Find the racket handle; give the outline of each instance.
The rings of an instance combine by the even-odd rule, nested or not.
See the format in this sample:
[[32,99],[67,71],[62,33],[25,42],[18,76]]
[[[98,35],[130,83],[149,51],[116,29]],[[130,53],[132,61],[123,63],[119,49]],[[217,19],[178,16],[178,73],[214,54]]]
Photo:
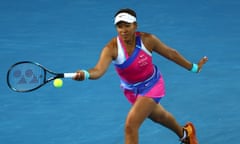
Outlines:
[[64,73],[64,78],[73,78],[76,74],[77,73]]

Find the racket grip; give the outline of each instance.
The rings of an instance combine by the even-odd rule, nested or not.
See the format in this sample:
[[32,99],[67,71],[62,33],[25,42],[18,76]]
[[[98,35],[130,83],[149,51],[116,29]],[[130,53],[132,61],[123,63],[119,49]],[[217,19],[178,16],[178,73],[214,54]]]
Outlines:
[[64,78],[73,78],[76,74],[77,73],[64,73]]

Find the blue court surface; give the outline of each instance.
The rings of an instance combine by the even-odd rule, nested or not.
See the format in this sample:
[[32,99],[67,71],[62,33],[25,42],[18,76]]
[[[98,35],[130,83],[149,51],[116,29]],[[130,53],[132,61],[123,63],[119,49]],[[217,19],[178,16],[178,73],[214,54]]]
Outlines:
[[[239,130],[240,126],[240,103],[240,64],[240,0],[203,0],[199,1],[183,0],[152,0],[144,1],[130,0],[124,1],[102,0],[0,0],[0,7],[0,118],[0,144],[7,144],[124,144],[124,122],[130,106],[119,88],[119,80],[112,65],[101,79],[94,81],[75,82],[70,79],[64,79],[64,86],[60,89],[53,88],[52,82],[35,91],[28,93],[20,93],[14,92],[7,87],[6,80],[6,74],[9,67],[16,61],[29,60],[38,62],[54,71],[61,72],[74,72],[79,69],[87,69],[92,67],[96,64],[100,51],[112,37],[116,36],[116,31],[113,22],[113,16],[118,9],[128,7],[133,8],[138,13],[138,30],[155,34],[166,44],[176,49],[190,61],[197,62],[203,56],[207,55],[210,59],[200,74],[194,74],[184,69],[160,56],[154,54],[154,62],[161,70],[165,79],[167,92],[166,97],[161,100],[161,104],[174,115],[180,124],[184,125],[186,121],[191,121],[195,124],[200,144],[238,144],[240,140]],[[177,136],[167,129],[146,119],[139,132],[141,144],[174,144],[179,143]]]

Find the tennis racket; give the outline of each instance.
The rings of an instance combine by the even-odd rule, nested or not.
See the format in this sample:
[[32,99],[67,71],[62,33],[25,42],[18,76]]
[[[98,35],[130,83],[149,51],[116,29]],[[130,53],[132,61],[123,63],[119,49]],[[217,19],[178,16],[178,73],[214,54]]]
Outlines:
[[46,68],[38,63],[30,61],[22,61],[14,64],[10,67],[7,73],[7,83],[10,89],[17,92],[29,92],[37,89],[41,87],[47,83],[55,79],[60,78],[71,78],[75,76],[77,74],[75,73],[57,73],[50,70]]

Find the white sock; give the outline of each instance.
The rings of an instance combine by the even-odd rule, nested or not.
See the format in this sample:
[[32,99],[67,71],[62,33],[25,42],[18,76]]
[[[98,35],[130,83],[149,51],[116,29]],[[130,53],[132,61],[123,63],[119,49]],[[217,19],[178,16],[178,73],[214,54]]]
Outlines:
[[180,141],[184,140],[187,136],[187,134],[186,130],[183,129],[183,137],[181,139],[180,137]]

